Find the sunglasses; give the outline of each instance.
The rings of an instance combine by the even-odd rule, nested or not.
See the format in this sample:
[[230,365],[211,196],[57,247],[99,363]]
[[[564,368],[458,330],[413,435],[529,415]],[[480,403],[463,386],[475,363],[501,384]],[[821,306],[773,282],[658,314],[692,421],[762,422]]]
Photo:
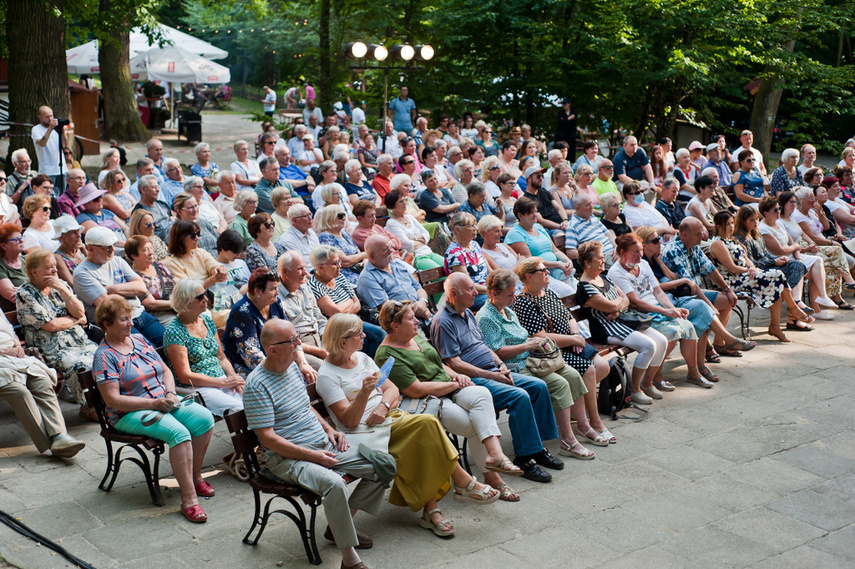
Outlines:
[[637,191],[639,192],[627,192],[626,195],[629,196],[640,195],[644,192]]
[[273,222],[264,222],[263,224],[265,228],[270,229],[274,228],[275,227],[275,223]]
[[203,292],[193,298],[197,301],[199,301],[206,300],[207,296],[207,292]]
[[539,268],[541,269],[536,269],[530,272],[532,273],[536,273],[540,272],[545,274],[549,273],[549,269],[547,268]]
[[606,170],[612,170],[614,169],[613,166],[600,166],[599,169]]
[[143,225],[147,228],[153,228],[155,224],[152,222],[150,222]]
[[0,177],[0,184],[5,184],[7,182],[7,178],[5,177]]
[[23,241],[23,238],[21,237],[17,237],[15,238],[11,238],[6,241],[8,242],[12,242],[19,243]]
[[336,219],[341,220],[346,219],[347,215],[348,214],[341,212],[343,213],[339,213],[336,215]]
[[661,239],[660,237],[656,237],[646,242],[646,244],[660,244]]
[[196,240],[200,238],[201,237],[201,233],[202,232],[198,231],[188,235],[189,238]]
[[403,166],[409,165],[414,163],[413,159],[408,161],[405,161],[400,164]]
[[41,211],[46,213],[49,212],[50,212],[51,208],[48,206],[42,206]]

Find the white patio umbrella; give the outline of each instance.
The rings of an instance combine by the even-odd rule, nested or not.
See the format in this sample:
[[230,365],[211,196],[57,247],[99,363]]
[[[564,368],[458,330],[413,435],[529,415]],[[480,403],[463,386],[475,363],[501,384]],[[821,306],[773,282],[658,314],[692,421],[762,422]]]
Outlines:
[[228,68],[187,51],[180,47],[174,46],[162,47],[155,47],[139,54],[130,60],[131,76],[132,81],[143,81],[148,80],[172,83],[200,83],[217,84],[230,82],[230,72]]
[[[164,38],[171,41],[173,45],[178,45],[189,52],[210,60],[226,58],[229,53],[209,43],[159,23],[160,30]],[[84,74],[100,73],[98,57],[98,40],[93,40],[66,51],[68,69],[68,73]],[[152,44],[138,27],[131,31],[129,45],[131,58],[156,46]]]

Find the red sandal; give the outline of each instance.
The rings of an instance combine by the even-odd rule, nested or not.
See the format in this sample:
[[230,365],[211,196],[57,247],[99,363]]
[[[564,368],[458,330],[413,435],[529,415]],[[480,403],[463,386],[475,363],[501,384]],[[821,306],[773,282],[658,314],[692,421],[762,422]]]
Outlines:
[[215,495],[215,491],[213,487],[208,483],[205,480],[195,485],[195,489],[198,496],[207,497],[212,497]]
[[207,516],[201,507],[197,504],[181,510],[183,514],[187,520],[193,523],[204,523],[208,520]]

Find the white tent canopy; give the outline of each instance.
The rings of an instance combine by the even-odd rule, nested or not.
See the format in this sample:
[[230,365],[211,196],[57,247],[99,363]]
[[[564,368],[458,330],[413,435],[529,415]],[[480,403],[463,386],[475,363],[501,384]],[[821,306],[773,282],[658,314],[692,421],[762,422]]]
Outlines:
[[[179,46],[190,53],[212,60],[225,58],[229,53],[209,43],[162,24],[157,24],[165,41]],[[98,57],[98,41],[94,40],[66,51],[68,69],[69,73],[84,74],[96,74],[100,72]],[[147,36],[141,32],[140,28],[135,28],[131,31],[129,45],[131,58],[157,45],[150,42]],[[165,43],[165,47],[169,44]]]
[[143,81],[148,80],[172,83],[209,83],[217,84],[230,82],[230,72],[228,68],[208,60],[177,46],[170,46],[161,48],[155,47],[139,54],[130,61],[131,77],[132,81]]

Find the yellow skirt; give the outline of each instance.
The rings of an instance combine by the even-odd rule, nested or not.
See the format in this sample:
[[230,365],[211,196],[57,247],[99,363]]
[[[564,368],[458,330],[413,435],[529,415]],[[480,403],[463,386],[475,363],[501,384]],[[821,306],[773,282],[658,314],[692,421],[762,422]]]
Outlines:
[[421,510],[430,499],[440,500],[451,488],[450,478],[457,466],[458,452],[447,436],[439,420],[433,415],[413,415],[404,413],[402,418],[392,425],[388,452],[396,459],[397,471],[389,497],[389,502],[395,505],[409,507],[413,512]]

